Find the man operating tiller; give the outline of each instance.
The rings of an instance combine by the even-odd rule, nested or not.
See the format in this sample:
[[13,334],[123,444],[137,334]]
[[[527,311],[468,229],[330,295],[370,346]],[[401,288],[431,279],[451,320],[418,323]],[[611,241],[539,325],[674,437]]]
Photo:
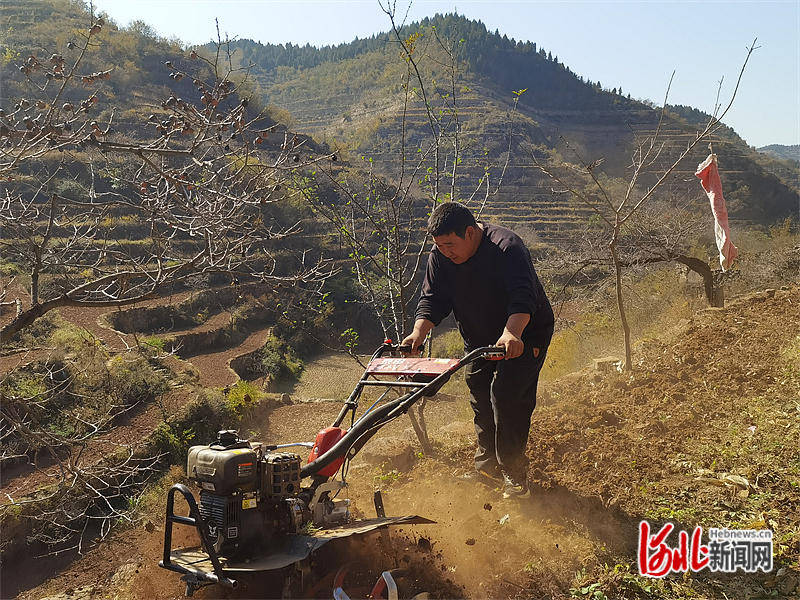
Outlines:
[[481,359],[469,365],[465,378],[470,391],[477,438],[475,468],[479,475],[502,483],[504,498],[528,496],[526,448],[532,413],[535,407],[538,379],[553,332],[554,320],[553,311],[535,271],[528,251],[520,237],[508,229],[487,223],[477,223],[470,210],[455,201],[438,205],[429,218],[428,233],[434,238],[435,248],[430,252],[413,330],[401,343],[416,349],[422,344],[428,333],[453,311],[467,350],[494,345],[505,348],[505,360],[495,361]]

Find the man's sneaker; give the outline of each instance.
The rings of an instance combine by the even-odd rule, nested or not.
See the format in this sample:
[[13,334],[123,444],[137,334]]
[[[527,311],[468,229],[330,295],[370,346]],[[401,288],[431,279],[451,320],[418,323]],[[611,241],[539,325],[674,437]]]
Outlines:
[[530,494],[526,478],[519,478],[503,471],[503,498],[527,498]]

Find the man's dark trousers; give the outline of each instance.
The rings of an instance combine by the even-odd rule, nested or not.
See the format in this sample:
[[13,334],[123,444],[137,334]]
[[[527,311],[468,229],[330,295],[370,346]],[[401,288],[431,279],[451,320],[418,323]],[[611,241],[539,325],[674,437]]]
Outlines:
[[528,461],[525,455],[532,413],[536,405],[536,396],[539,374],[545,359],[547,345],[540,346],[538,357],[533,357],[533,342],[526,342],[523,354],[515,359],[497,361],[479,360],[472,363],[468,368],[465,379],[471,393],[471,400],[478,445],[475,456],[475,468],[492,472],[498,467],[516,478],[523,479],[527,472]]

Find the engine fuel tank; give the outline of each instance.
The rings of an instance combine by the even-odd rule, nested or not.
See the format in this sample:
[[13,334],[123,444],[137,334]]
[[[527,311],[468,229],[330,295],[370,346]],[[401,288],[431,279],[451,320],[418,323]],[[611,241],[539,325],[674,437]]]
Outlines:
[[218,446],[194,446],[189,449],[187,464],[187,475],[198,482],[201,488],[222,495],[228,494],[236,491],[248,491],[255,490],[257,486],[257,454],[252,448],[222,449]]
[[[337,427],[328,427],[319,431],[309,456],[308,463],[312,462],[324,454],[334,446],[345,434],[347,430]],[[334,476],[344,461],[344,457],[340,457],[330,464],[316,473],[321,476],[330,477]]]

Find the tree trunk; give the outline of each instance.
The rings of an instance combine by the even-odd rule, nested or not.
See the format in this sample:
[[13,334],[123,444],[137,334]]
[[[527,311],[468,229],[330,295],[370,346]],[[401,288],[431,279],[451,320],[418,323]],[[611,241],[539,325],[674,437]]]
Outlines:
[[624,335],[625,358],[624,367],[626,371],[632,371],[632,357],[630,335],[630,328],[627,319],[624,304],[622,289],[622,266],[617,252],[616,239],[613,239],[609,244],[609,248],[614,266],[616,289],[617,303]]
[[711,306],[713,307],[724,308],[724,290],[722,286],[713,285],[712,290],[712,297]]
[[39,266],[38,264],[33,267],[31,271],[31,303],[34,307],[39,304]]
[[710,266],[706,262],[694,257],[679,255],[674,259],[701,276],[703,279],[705,297],[710,307],[724,307],[724,296],[723,289],[719,286],[715,285],[713,272]]

